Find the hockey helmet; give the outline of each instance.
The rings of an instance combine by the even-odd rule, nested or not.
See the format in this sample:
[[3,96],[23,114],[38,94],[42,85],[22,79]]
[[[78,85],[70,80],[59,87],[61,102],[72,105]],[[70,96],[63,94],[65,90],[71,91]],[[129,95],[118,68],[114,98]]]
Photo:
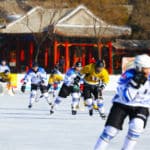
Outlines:
[[57,74],[58,72],[59,71],[55,68],[51,70],[51,74]]
[[75,63],[75,67],[82,67],[82,63],[78,61],[78,62]]
[[6,65],[6,60],[3,59],[2,61],[1,59],[1,63],[2,65]]
[[141,54],[143,55],[139,55],[135,57],[134,63],[134,67],[140,71],[143,69],[141,68],[150,68],[150,56],[149,56],[146,54]]
[[7,75],[11,72],[9,71],[8,69],[4,71],[4,74]]
[[97,60],[95,64],[95,67],[98,68],[103,68],[104,66],[104,62],[101,60]]
[[38,63],[36,62],[35,61],[32,65],[32,67],[39,67]]

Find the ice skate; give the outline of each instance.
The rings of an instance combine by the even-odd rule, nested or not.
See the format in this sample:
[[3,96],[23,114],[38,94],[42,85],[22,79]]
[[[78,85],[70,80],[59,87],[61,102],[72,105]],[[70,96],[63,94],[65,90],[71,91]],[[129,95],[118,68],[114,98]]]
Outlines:
[[29,104],[28,107],[30,110],[32,108],[32,104]]
[[93,116],[93,109],[90,109],[89,111],[89,115],[92,116]]
[[77,111],[76,110],[72,110],[72,115],[76,115],[77,113]]

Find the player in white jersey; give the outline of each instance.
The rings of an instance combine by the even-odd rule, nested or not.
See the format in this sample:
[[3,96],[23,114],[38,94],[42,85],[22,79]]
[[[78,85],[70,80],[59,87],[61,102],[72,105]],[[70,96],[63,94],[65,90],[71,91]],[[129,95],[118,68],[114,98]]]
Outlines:
[[146,126],[146,123],[149,115],[150,99],[150,58],[148,55],[144,54],[143,55],[139,55],[135,57],[134,66],[136,66],[132,69],[127,70],[125,73],[123,73],[119,80],[116,94],[113,99],[113,105],[111,109],[105,125],[105,127],[96,144],[94,148],[94,150],[106,150],[110,140],[117,135],[117,134],[122,128],[123,123],[126,117],[129,116],[129,127],[128,132],[123,145],[122,150],[133,150],[141,134]]
[[81,62],[77,62],[73,68],[69,69],[65,75],[64,80],[64,82],[57,97],[54,102],[50,111],[50,114],[53,114],[54,112],[54,107],[60,103],[63,99],[64,98],[65,98],[71,94],[72,96],[72,115],[76,115],[77,111],[77,106],[79,105],[80,95],[80,89],[79,85],[80,77],[79,71],[80,71],[82,66]]
[[4,71],[7,70],[10,72],[10,69],[8,65],[7,65],[5,60],[2,60],[0,66],[0,73],[2,72],[6,72]]
[[31,108],[37,97],[37,91],[39,88],[42,94],[42,97],[44,97],[50,106],[52,104],[49,101],[49,96],[47,88],[47,76],[45,70],[43,68],[39,67],[37,63],[35,63],[31,66],[33,67],[28,71],[23,80],[23,85],[21,86],[21,90],[24,94],[26,86],[27,81],[28,82],[31,82],[31,90],[29,103],[28,107]]

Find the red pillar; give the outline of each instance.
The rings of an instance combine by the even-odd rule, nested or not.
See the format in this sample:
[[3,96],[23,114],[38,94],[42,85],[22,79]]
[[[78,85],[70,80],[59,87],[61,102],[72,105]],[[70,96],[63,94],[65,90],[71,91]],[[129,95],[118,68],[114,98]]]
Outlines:
[[69,51],[69,44],[67,40],[65,43],[65,57],[66,55],[65,60],[65,71],[67,71],[69,69],[70,65]]
[[32,67],[32,63],[33,59],[32,61],[33,57],[33,52],[34,48],[32,40],[29,44],[30,44],[29,55],[30,56],[29,61],[29,66]]
[[109,69],[109,73],[112,74],[113,72],[113,55],[112,46],[112,42],[110,42],[108,43],[109,51],[109,65],[110,63]]
[[45,52],[45,56],[44,65],[47,69],[48,65],[48,48],[46,48]]
[[20,52],[20,62],[23,62],[25,58],[25,56],[24,49],[21,49]]
[[57,61],[57,51],[58,43],[55,39],[54,44],[54,65],[56,65]]

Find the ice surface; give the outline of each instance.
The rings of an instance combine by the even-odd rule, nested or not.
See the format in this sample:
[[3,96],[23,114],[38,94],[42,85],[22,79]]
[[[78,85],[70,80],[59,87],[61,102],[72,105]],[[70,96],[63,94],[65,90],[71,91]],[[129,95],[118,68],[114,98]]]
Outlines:
[[[34,106],[30,111],[27,107],[29,94],[23,94],[19,93],[14,96],[15,97],[3,96],[0,97],[0,150],[93,150],[94,145],[101,132],[102,132],[105,121],[102,120],[96,112],[93,117],[88,116],[87,110],[83,110],[83,105],[80,111],[79,109],[78,115],[74,116],[71,115],[70,106],[70,102],[71,97],[69,97],[61,103],[54,115],[50,116],[49,113],[49,107],[45,100],[43,99],[34,105]],[[145,131],[141,137],[136,147],[136,150],[150,150],[150,123],[148,123]],[[118,136],[110,142],[109,150],[120,150],[125,136],[127,132],[128,119],[124,125],[124,130],[120,132]],[[111,106],[111,99],[114,94],[113,92],[105,92],[105,102],[107,111],[108,113]]]

